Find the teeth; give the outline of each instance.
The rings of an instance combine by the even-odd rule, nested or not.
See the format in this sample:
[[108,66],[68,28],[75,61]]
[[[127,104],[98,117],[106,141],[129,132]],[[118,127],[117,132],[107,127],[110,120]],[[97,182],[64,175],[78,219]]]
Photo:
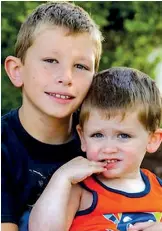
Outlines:
[[56,94],[54,93],[50,93],[51,96],[55,96],[57,98],[66,99],[70,99],[70,97],[65,95]]
[[61,95],[57,94],[52,94],[57,98],[61,98]]
[[61,98],[64,99],[67,97],[62,95],[61,94]]
[[107,160],[107,163],[113,163],[117,162],[117,160]]

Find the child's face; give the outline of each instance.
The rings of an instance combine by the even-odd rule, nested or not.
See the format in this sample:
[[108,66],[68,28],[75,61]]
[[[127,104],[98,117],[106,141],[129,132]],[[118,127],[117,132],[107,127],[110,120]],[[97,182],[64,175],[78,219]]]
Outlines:
[[89,119],[84,124],[83,131],[79,132],[81,139],[82,150],[86,152],[88,160],[103,161],[107,161],[107,166],[106,164],[107,171],[104,172],[103,175],[108,178],[125,177],[132,177],[137,174],[138,174],[141,163],[147,150],[148,145],[150,141],[150,134],[143,126],[139,121],[137,117],[137,113],[128,113],[125,118],[121,122],[121,115],[117,116],[114,118],[106,119],[100,114],[95,110],[91,111]]
[[85,33],[81,33],[76,35],[71,34],[67,35],[68,29],[58,27],[46,27],[41,29],[37,34],[32,46],[27,51],[25,59],[25,64],[21,66],[20,72],[23,83],[22,87],[23,91],[23,96],[25,107],[43,112],[43,114],[59,118],[63,118],[69,116],[78,108],[85,96],[91,84],[95,67],[95,46],[89,34]]

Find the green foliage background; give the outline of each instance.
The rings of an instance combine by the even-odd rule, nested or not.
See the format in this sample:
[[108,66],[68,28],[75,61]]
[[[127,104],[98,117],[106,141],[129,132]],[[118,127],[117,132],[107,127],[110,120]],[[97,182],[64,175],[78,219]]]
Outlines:
[[[103,33],[105,40],[103,44],[103,53],[99,70],[108,68],[112,66],[127,66],[137,68],[145,72],[154,78],[154,69],[158,59],[151,63],[148,62],[148,56],[154,49],[162,46],[162,2],[152,1],[116,1],[84,2],[74,1],[74,3],[79,5],[89,12],[92,17],[100,27],[100,28]],[[17,107],[21,104],[21,93],[19,89],[15,89],[10,82],[7,77],[4,70],[3,65],[6,56],[14,53],[14,46],[17,34],[21,24],[29,13],[38,5],[44,2],[28,1],[5,1],[1,3],[1,21],[2,53],[2,115],[11,109]]]

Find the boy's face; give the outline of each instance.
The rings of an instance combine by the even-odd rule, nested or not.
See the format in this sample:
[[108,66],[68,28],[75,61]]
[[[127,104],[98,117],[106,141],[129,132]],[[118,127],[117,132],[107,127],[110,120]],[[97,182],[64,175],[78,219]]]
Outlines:
[[152,136],[143,126],[139,121],[137,117],[137,113],[128,113],[122,122],[120,114],[114,118],[107,119],[96,110],[94,108],[90,114],[89,119],[84,124],[83,130],[79,132],[81,139],[81,144],[82,150],[86,152],[88,160],[101,161],[106,161],[107,163],[106,167],[107,171],[103,172],[104,177],[111,178],[122,177],[131,178],[135,176],[139,173],[139,168],[146,152],[149,151],[149,146],[151,141]]
[[95,67],[95,46],[88,33],[82,33],[75,35],[73,34],[67,35],[68,29],[57,27],[47,27],[41,28],[37,34],[32,46],[27,51],[25,59],[25,64],[21,66],[20,73],[23,84],[22,83],[24,105],[26,109],[31,108],[44,114],[50,116],[57,118],[63,118],[69,116],[78,108],[85,96],[91,84]]

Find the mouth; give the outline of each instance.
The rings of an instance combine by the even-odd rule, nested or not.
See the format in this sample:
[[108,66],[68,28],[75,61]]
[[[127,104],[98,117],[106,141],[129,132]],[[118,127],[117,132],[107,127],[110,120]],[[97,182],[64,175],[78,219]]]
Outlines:
[[58,99],[69,100],[76,98],[75,97],[69,94],[63,93],[59,93],[45,92],[46,94],[53,97]]
[[105,160],[106,159],[102,160],[99,162],[104,162],[106,164],[107,162],[107,164],[111,163],[115,163],[121,161],[118,159],[107,159]]
[[105,160],[101,160],[101,162],[104,162],[104,168],[108,170],[110,170],[114,169],[119,168],[118,162],[119,163],[123,160],[119,159],[103,159]]
[[118,163],[122,161],[121,159],[106,159],[99,161],[104,163],[104,168],[106,168],[108,170],[113,169],[117,167],[119,167],[118,164]]

